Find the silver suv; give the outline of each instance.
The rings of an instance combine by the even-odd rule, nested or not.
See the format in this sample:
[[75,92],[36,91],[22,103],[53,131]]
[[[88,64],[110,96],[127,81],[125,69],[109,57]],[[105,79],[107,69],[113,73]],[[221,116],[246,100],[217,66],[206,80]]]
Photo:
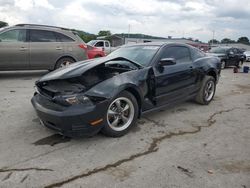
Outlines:
[[81,38],[74,32],[68,29],[50,26],[29,24],[20,24],[10,27],[2,28],[0,31],[0,70],[27,70],[44,69],[53,70],[60,67],[66,66],[71,63],[87,59],[87,46]]

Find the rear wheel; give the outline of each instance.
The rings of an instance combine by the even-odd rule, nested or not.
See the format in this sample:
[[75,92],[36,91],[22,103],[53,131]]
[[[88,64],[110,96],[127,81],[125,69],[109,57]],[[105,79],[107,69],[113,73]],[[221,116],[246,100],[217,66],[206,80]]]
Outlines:
[[64,57],[66,58],[62,58],[57,61],[55,68],[56,69],[68,66],[76,61],[73,61],[75,60],[69,57]]
[[216,87],[215,79],[211,76],[206,75],[202,82],[201,87],[195,99],[196,101],[197,102],[201,104],[207,105],[211,102],[213,98],[215,93]]
[[108,136],[114,137],[118,137],[122,136],[128,132],[131,127],[135,125],[137,120],[138,114],[138,104],[135,97],[130,93],[126,91],[123,91],[118,95],[114,98],[108,107],[106,114],[106,122],[102,130],[103,133]]

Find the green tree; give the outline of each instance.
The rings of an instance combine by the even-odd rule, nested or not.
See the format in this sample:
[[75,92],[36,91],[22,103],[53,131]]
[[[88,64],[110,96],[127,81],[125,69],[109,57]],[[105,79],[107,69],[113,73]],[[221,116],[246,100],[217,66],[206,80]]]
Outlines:
[[0,28],[8,26],[8,23],[3,21],[0,21]]
[[221,40],[221,43],[225,43],[223,44],[228,43],[235,43],[235,41],[228,38],[225,38]]
[[249,39],[246,37],[241,37],[236,41],[239,43],[245,44],[249,44]]
[[96,38],[96,36],[94,35],[80,34],[80,36],[83,40],[83,41],[87,43],[88,42],[92,40],[95,40]]
[[212,39],[207,42],[210,44],[218,44],[219,42],[219,41],[215,39]]
[[108,30],[101,30],[100,32],[99,30],[98,36],[110,36],[111,34],[112,33]]

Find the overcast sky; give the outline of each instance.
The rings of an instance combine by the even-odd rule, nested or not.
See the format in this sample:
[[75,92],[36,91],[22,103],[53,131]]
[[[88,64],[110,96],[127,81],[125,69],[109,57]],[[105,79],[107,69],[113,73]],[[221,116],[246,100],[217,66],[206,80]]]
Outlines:
[[238,39],[241,36],[245,36],[250,37],[250,0],[159,0],[0,0],[0,20],[8,22],[11,25],[19,23],[33,23],[53,25],[79,29],[96,34],[100,30],[109,30],[113,33],[127,33],[130,24],[130,33],[140,33],[164,37],[170,36],[177,37],[188,37],[197,38],[203,41],[207,41],[212,38],[213,30],[215,31],[215,38],[220,40],[224,38]]

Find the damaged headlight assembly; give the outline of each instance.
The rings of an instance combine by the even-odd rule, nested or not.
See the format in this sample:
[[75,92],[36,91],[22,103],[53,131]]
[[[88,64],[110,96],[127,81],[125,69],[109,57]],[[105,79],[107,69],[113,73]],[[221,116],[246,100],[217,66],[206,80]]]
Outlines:
[[80,94],[76,95],[62,96],[57,96],[53,98],[54,102],[67,106],[72,105],[82,104],[91,105],[93,104],[91,100],[87,96]]

